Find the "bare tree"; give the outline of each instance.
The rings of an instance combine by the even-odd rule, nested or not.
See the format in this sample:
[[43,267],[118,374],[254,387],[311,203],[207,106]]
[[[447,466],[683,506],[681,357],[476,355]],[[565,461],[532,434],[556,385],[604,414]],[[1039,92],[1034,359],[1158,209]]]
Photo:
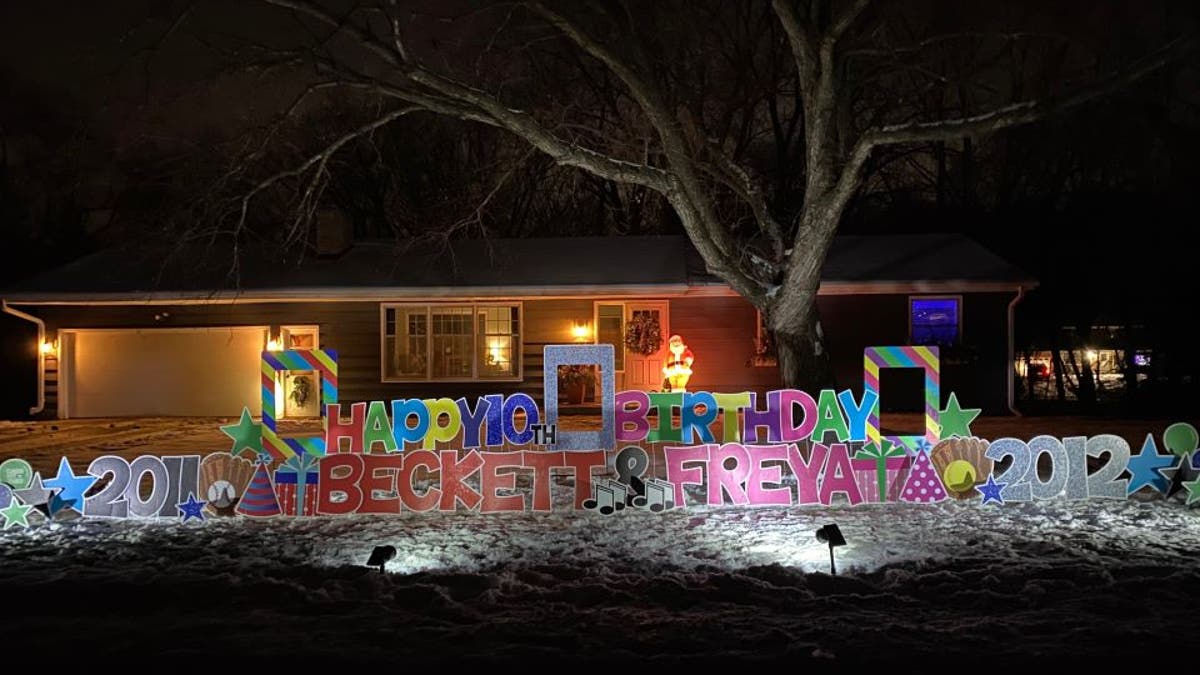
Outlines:
[[652,192],[668,203],[708,268],[763,312],[775,339],[782,378],[788,386],[821,386],[831,379],[815,302],[825,260],[839,225],[874,164],[905,157],[909,147],[962,141],[967,154],[973,138],[1069,111],[1140,80],[1192,48],[1193,37],[1176,38],[1117,68],[1051,50],[1036,65],[1088,76],[1088,83],[1066,88],[1047,86],[1031,99],[1023,88],[990,81],[986,58],[970,69],[954,55],[968,51],[1013,56],[1012,43],[1062,37],[940,24],[937,6],[915,19],[892,5],[869,0],[740,2],[502,3],[435,20],[395,1],[366,6],[310,0],[257,0],[275,9],[281,26],[302,26],[305,45],[253,49],[255,57],[273,67],[307,67],[314,80],[287,110],[296,111],[307,97],[333,90],[373,101],[379,110],[370,120],[346,129],[302,161],[254,182],[231,215],[235,231],[244,225],[254,195],[284,180],[298,183],[296,231],[321,197],[333,155],[353,140],[420,113],[444,115],[508,131],[559,165],[577,168],[633,195]]

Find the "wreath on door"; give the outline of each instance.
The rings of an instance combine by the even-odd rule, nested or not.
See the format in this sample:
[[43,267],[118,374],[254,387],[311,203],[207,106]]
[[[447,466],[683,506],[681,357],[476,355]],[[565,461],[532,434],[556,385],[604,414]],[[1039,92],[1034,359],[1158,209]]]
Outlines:
[[632,320],[627,323],[625,333],[625,345],[629,350],[645,355],[652,355],[659,351],[663,342],[660,325],[657,316],[649,312],[635,314]]

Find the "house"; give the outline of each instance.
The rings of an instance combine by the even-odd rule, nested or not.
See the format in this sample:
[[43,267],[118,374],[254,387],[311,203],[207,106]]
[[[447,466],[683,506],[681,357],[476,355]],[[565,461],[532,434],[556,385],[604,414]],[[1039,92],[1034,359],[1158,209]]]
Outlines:
[[[616,344],[617,389],[660,389],[667,337],[678,333],[696,356],[689,389],[730,392],[767,390],[781,386],[774,360],[755,346],[766,344],[757,310],[706,270],[688,240],[681,236],[456,241],[438,250],[399,250],[394,242],[355,242],[337,255],[283,261],[259,251],[242,252],[235,267],[228,252],[130,247],[100,251],[1,292],[5,311],[42,330],[42,373],[34,413],[57,417],[234,416],[247,404],[256,415],[260,406],[260,356],[263,349],[328,348],[339,352],[340,398],[346,402],[526,392],[538,399],[542,386],[542,348],[550,343],[595,342]],[[916,343],[943,344],[943,390],[993,412],[1003,412],[1011,401],[1013,307],[1036,282],[980,245],[960,235],[840,236],[827,259],[818,304],[839,386],[862,390],[863,347]],[[649,356],[623,348],[623,328],[635,317],[658,319],[664,348]],[[281,390],[283,416],[314,416],[317,397],[292,397],[290,380]],[[910,389],[919,411],[920,378],[910,387],[897,378],[896,391]]]

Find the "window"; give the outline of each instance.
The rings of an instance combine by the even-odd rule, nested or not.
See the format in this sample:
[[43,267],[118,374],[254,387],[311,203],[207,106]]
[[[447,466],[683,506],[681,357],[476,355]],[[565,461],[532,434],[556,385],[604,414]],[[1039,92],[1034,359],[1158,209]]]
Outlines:
[[610,344],[614,346],[614,371],[619,372],[624,372],[625,347],[624,342],[624,318],[625,308],[623,303],[595,303],[595,324],[596,328],[594,337],[596,344]]
[[961,316],[960,311],[961,297],[910,297],[910,343],[922,345],[948,345],[957,344],[960,339]]
[[282,349],[289,350],[311,350],[319,348],[319,327],[314,325],[306,326],[281,326],[280,330]]
[[496,379],[519,380],[521,343],[520,328],[520,304],[446,304],[424,305],[405,304],[383,305],[381,309],[383,328],[382,381],[462,381]]

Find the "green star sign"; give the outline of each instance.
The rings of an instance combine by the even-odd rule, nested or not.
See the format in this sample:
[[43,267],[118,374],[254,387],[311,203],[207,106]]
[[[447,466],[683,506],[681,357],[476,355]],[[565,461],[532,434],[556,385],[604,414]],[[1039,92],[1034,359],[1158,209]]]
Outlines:
[[252,450],[256,455],[262,452],[262,428],[260,424],[254,423],[248,409],[244,407],[238,424],[221,426],[221,431],[234,440],[230,453],[234,455],[238,455],[245,450]]
[[1200,501],[1200,479],[1192,481],[1186,481],[1181,484],[1188,490],[1188,496],[1185,504],[1189,506],[1196,502]]
[[4,520],[3,528],[0,528],[5,530],[15,525],[28,528],[28,513],[34,508],[31,506],[23,505],[17,497],[13,496],[8,507],[0,510],[0,515]]
[[955,393],[950,393],[946,409],[939,412],[940,433],[939,438],[944,440],[953,436],[966,437],[971,437],[970,423],[981,413],[981,409],[961,409]]

